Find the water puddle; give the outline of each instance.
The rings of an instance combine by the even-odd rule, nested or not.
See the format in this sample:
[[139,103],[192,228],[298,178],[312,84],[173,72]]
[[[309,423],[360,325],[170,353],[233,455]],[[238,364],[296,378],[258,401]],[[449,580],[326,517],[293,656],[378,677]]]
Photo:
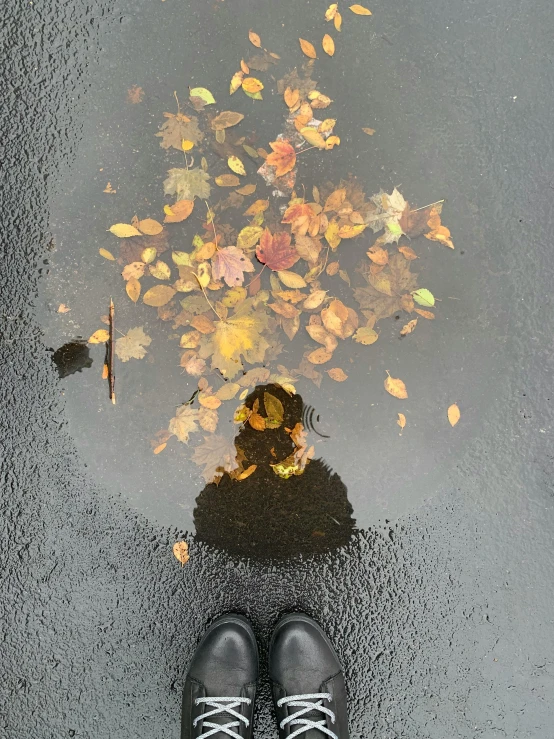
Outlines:
[[[426,183],[418,194],[417,161],[402,176],[406,189],[379,180],[372,119],[359,101],[340,97],[344,59],[314,59],[311,48],[273,29],[259,49],[248,35],[249,22],[218,4],[215,21],[200,16],[186,33],[175,8],[157,8],[152,39],[131,20],[116,41],[110,40],[94,86],[82,142],[50,213],[54,241],[49,276],[42,281],[42,325],[59,371],[69,428],[92,475],[112,492],[120,492],[131,505],[157,521],[195,530],[199,539],[246,556],[277,556],[324,551],[345,545],[355,526],[368,526],[413,510],[436,492],[460,446],[447,419],[447,407],[463,397],[471,382],[464,374],[457,327],[476,318],[472,304],[460,300],[460,283],[472,279],[440,218],[444,196]],[[221,29],[230,23],[241,30],[216,67],[193,29],[197,23]],[[187,57],[187,74],[177,73],[168,62],[168,47]],[[386,146],[386,125],[381,121],[381,146]]]

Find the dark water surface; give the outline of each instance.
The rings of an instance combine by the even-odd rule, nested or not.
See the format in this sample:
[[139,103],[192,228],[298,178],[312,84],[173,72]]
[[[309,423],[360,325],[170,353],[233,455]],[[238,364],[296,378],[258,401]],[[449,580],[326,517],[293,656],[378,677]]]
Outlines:
[[[502,266],[491,265],[491,252],[504,248],[479,203],[493,196],[486,163],[474,154],[473,138],[480,133],[468,127],[464,112],[481,94],[479,81],[440,75],[442,46],[429,45],[429,26],[404,15],[357,17],[345,8],[341,35],[324,22],[321,3],[280,2],[260,8],[250,3],[214,2],[187,8],[175,2],[120,5],[121,22],[102,38],[100,58],[86,99],[82,135],[70,168],[64,173],[49,211],[53,242],[46,279],[42,281],[40,317],[47,345],[55,349],[102,328],[110,297],[115,301],[118,332],[140,325],[152,339],[146,358],[116,365],[117,405],[111,406],[101,375],[105,345],[89,346],[93,365],[60,380],[69,429],[93,477],[153,520],[190,529],[198,524],[225,547],[248,531],[292,527],[299,517],[303,522],[291,547],[310,550],[346,541],[354,524],[363,527],[399,517],[434,497],[479,434],[483,416],[493,412],[499,369],[490,347],[490,314],[495,312]],[[174,91],[186,102],[188,87],[203,86],[214,92],[218,110],[232,109],[246,114],[240,132],[254,133],[260,146],[268,147],[282,129],[287,112],[275,82],[306,61],[299,48],[298,36],[313,40],[320,52],[311,76],[334,103],[317,117],[335,117],[342,144],[331,152],[311,151],[300,157],[296,190],[355,176],[367,196],[398,187],[414,208],[444,198],[443,222],[452,229],[455,251],[421,237],[410,243],[420,257],[411,268],[438,299],[435,321],[420,318],[415,333],[401,340],[398,331],[409,318],[402,312],[378,322],[379,342],[369,347],[342,341],[332,361],[323,367],[341,366],[350,377],[340,385],[325,376],[320,388],[302,377],[294,385],[315,426],[310,438],[325,479],[312,472],[287,482],[258,471],[247,481],[225,485],[212,497],[191,455],[203,435],[193,433],[187,446],[172,438],[163,452],[153,456],[150,441],[195,390],[197,381],[179,368],[178,330],[157,318],[155,309],[126,298],[120,265],[100,257],[99,247],[118,253],[119,241],[106,230],[113,222],[129,222],[134,214],[161,219],[165,202],[162,183],[170,166],[183,166],[180,152],[162,149],[156,134],[164,120],[163,111],[175,111]],[[240,60],[256,51],[246,38],[250,26],[261,34],[264,46],[282,57],[268,72],[252,72],[265,83],[264,102],[250,101],[241,91],[229,98],[228,83]],[[336,255],[356,286],[364,284],[355,269],[376,237],[368,229],[358,240],[342,242]],[[206,209],[198,200],[192,217],[172,230],[171,248],[188,250]],[[306,349],[316,347],[302,329],[273,364],[296,367]],[[389,397],[382,386],[387,371],[405,381],[410,397],[403,401]],[[248,175],[243,181],[259,184],[255,195],[245,199],[245,207],[259,197],[276,201],[246,156]],[[222,405],[218,432],[232,436],[240,430],[231,420],[239,399]],[[337,277],[322,279],[323,287],[358,309],[347,286]],[[195,163],[206,152],[212,177],[228,170],[209,148],[209,129]],[[422,52],[405,60],[402,52],[405,37],[421,36]],[[320,38],[329,31],[336,37],[337,51],[332,60],[320,50]],[[463,419],[454,431],[447,423],[446,408],[458,401]],[[126,93],[134,84],[144,89],[143,102],[130,104]],[[213,186],[212,204],[231,191]],[[401,435],[396,413],[404,412],[408,424]],[[206,375],[216,390],[222,383],[215,372]],[[65,315],[55,312],[61,302],[72,308]],[[377,130],[371,138],[361,131],[362,125]],[[145,277],[143,291],[157,282]],[[117,193],[103,193],[108,181]],[[161,257],[172,266],[168,251]]]

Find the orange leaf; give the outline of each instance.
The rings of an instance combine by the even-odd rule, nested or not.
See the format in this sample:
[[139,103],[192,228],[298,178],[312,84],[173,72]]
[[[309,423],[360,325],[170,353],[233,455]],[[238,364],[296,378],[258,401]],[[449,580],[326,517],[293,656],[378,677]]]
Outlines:
[[304,54],[310,58],[315,59],[317,58],[317,54],[314,46],[308,41],[299,37],[300,46]]
[[278,140],[274,142],[269,142],[273,152],[267,157],[266,162],[270,165],[276,167],[276,176],[280,177],[291,171],[294,167],[296,163],[296,154],[294,149],[288,141],[284,140]]
[[355,5],[350,6],[350,10],[354,13],[358,15],[364,15],[368,16],[372,14],[370,10],[358,4],[353,4]]
[[455,426],[460,419],[461,414],[458,405],[454,402],[448,409],[447,413],[449,422],[450,422],[451,426]]
[[322,41],[322,45],[324,50],[329,56],[333,56],[335,52],[335,46],[334,41],[329,34],[325,34]]
[[326,371],[330,378],[338,382],[342,382],[348,379],[348,375],[340,368],[333,368]]
[[188,218],[192,212],[194,205],[194,200],[180,200],[170,206],[166,206],[164,209],[166,216],[164,219],[164,223],[178,223]]
[[258,48],[261,48],[261,41],[260,36],[251,29],[250,28],[249,35],[249,39],[254,46]]

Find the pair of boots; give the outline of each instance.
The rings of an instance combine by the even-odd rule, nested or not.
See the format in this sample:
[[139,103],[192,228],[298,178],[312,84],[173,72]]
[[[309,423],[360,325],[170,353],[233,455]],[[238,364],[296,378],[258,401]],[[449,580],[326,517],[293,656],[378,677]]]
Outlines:
[[[348,728],[345,683],[341,665],[329,639],[318,624],[305,614],[295,613],[283,617],[275,628],[269,649],[269,671],[280,739],[293,739],[304,734],[304,739],[348,739]],[[258,668],[258,648],[251,625],[244,616],[229,614],[217,619],[207,630],[194,655],[186,678],[183,695],[181,739],[251,739]]]

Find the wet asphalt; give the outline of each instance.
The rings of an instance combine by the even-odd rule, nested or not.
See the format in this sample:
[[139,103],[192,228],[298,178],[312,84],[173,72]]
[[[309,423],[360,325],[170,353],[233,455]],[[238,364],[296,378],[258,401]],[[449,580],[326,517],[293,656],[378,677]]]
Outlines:
[[[345,664],[353,737],[549,739],[554,721],[553,530],[553,374],[552,251],[554,183],[552,58],[553,10],[547,1],[448,4],[430,0],[418,4],[371,4],[376,22],[366,37],[357,24],[351,47],[372,48],[372,69],[361,66],[343,80],[353,96],[365,73],[372,75],[374,117],[393,132],[397,147],[384,146],[376,156],[384,178],[398,185],[407,169],[450,196],[449,224],[470,267],[461,267],[464,323],[452,327],[458,341],[444,350],[468,377],[459,381],[467,430],[455,455],[435,457],[427,492],[419,476],[417,500],[393,516],[375,515],[357,529],[348,544],[330,553],[265,563],[199,543],[189,532],[191,561],[181,569],[172,558],[171,546],[185,532],[138,510],[87,467],[66,422],[59,377],[36,316],[41,309],[38,287],[49,266],[49,204],[78,150],[92,82],[106,45],[126,29],[126,43],[155,17],[150,3],[21,4],[9,0],[2,31],[9,58],[2,74],[3,181],[1,298],[2,436],[1,556],[0,733],[8,739],[178,737],[180,689],[189,657],[208,622],[224,610],[236,610],[251,617],[265,657],[270,629],[282,612],[300,608],[311,614],[326,627]],[[237,26],[249,29],[253,13],[277,21],[275,5],[237,3]],[[276,736],[264,678],[257,713],[256,736]],[[202,33],[214,8],[184,8],[192,32]],[[430,383],[440,385],[447,364],[432,356],[426,371]],[[412,460],[395,459],[408,498]],[[358,478],[372,483],[371,459],[359,459]],[[296,4],[287,3],[280,12],[294,31]],[[305,10],[321,14],[323,6],[307,2]],[[217,43],[216,32],[206,34],[205,45]]]

